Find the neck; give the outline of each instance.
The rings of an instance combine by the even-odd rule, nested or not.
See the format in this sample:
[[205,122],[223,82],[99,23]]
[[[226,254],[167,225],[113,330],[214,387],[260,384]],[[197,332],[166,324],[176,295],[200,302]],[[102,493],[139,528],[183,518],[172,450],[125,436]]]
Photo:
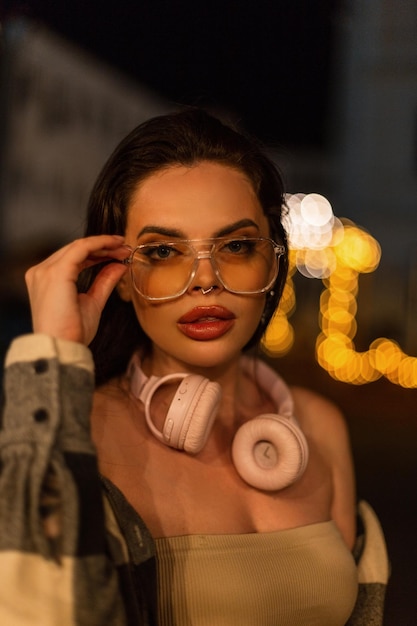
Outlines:
[[191,364],[171,357],[165,353],[160,353],[157,348],[142,359],[141,364],[141,368],[147,377],[154,376],[161,377],[176,373],[186,373],[192,375],[199,375],[214,382],[218,382],[222,389],[222,400],[219,413],[227,421],[233,420],[233,416],[240,412],[239,407],[243,403],[241,398],[245,398],[245,403],[248,396],[248,383],[250,387],[250,381],[242,370],[240,363],[241,353],[237,354],[226,362],[203,366],[199,365],[194,366]]
[[[259,388],[254,377],[244,372],[241,366],[241,354],[239,353],[227,362],[203,367],[199,366],[194,367],[189,364],[175,359],[154,349],[153,352],[145,357],[141,364],[141,368],[147,377],[154,376],[161,377],[176,373],[183,373],[196,374],[220,384],[222,391],[222,397],[210,438],[205,447],[204,453],[218,453],[222,450],[229,451],[231,442],[237,430],[244,422],[258,414],[264,412],[265,406],[265,394]],[[164,416],[166,411],[160,398],[159,405]]]
[[212,364],[208,359],[202,366],[201,361],[195,363],[175,358],[161,351],[157,347],[153,347],[152,351],[143,357],[141,364],[142,370],[148,377],[152,375],[160,377],[176,373],[196,374],[217,382],[221,385],[224,390],[235,388],[241,372],[239,364],[241,357],[241,352],[238,352],[226,361],[218,362],[214,356]]

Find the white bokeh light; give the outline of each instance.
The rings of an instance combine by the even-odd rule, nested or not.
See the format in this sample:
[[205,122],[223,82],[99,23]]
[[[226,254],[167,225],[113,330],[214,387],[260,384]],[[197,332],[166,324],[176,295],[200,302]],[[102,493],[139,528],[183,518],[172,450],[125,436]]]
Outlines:
[[324,226],[333,220],[333,211],[330,203],[323,195],[312,193],[305,196],[302,200],[300,206],[302,218],[309,224],[320,227]]
[[328,277],[334,271],[336,260],[334,254],[330,249],[342,241],[344,234],[344,227],[341,221],[334,216],[330,202],[324,196],[314,193],[309,194],[297,193],[295,194],[287,194],[286,201],[288,212],[284,219],[284,226],[287,232],[290,248],[296,251],[295,261],[298,271],[306,277],[321,279]]

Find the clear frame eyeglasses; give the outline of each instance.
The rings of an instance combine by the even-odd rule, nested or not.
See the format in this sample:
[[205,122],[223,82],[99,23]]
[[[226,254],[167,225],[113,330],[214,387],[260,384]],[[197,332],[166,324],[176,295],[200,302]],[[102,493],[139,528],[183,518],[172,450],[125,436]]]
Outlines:
[[139,294],[148,301],[164,301],[174,299],[184,294],[190,287],[196,274],[199,261],[203,259],[209,259],[219,283],[228,291],[235,294],[250,295],[263,293],[269,290],[277,278],[279,266],[279,258],[285,251],[285,247],[268,238],[232,237],[234,238],[217,238],[202,240],[179,240],[173,241],[165,240],[142,244],[133,249],[129,258],[124,261],[130,266],[131,277],[134,287]]

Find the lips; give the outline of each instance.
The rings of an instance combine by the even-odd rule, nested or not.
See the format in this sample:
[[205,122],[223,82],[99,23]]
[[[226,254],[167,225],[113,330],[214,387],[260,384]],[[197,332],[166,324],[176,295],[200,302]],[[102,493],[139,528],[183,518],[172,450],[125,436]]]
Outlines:
[[178,321],[178,327],[187,337],[201,341],[206,341],[218,338],[225,334],[234,324],[235,316],[230,310],[220,306],[202,306],[194,308],[182,316]]

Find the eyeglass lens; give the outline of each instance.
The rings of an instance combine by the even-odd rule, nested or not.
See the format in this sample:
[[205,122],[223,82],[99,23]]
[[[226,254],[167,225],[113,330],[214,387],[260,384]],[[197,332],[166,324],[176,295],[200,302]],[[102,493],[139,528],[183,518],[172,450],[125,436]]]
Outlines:
[[158,300],[178,296],[186,291],[193,279],[200,258],[210,258],[214,270],[218,278],[225,288],[234,293],[260,293],[270,286],[277,276],[278,266],[274,242],[267,239],[246,239],[223,240],[207,245],[205,250],[196,250],[189,242],[158,242],[139,246],[134,252],[132,262],[132,271],[135,288],[146,298]]

